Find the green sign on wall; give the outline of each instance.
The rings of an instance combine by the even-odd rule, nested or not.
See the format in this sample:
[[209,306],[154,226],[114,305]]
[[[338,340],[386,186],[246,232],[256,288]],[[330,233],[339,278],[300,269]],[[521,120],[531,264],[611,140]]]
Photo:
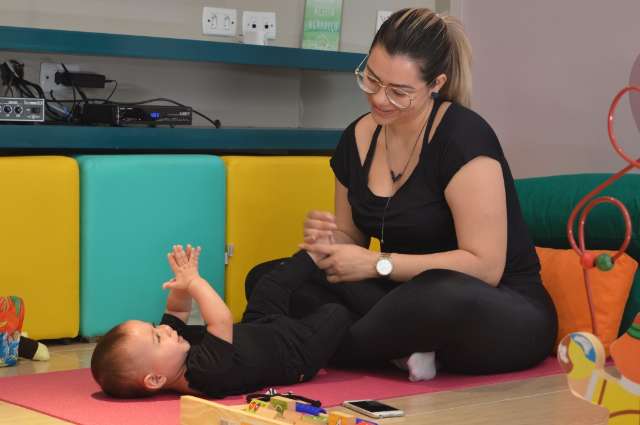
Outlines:
[[340,37],[342,10],[342,0],[306,0],[302,47],[304,48],[321,50],[338,51]]

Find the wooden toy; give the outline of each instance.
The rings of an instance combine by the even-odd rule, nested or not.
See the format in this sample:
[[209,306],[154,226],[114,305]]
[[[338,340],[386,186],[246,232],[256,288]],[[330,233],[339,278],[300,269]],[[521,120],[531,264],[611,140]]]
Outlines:
[[181,396],[180,401],[180,425],[308,425],[354,425],[358,424],[367,425],[378,425],[373,422],[340,412],[321,413],[317,415],[305,414],[297,411],[287,410],[280,412],[272,408],[270,403],[254,399],[248,404],[233,406],[227,406],[211,401],[192,396]]
[[356,417],[352,415],[335,411],[337,412],[328,412],[328,425],[356,425]]

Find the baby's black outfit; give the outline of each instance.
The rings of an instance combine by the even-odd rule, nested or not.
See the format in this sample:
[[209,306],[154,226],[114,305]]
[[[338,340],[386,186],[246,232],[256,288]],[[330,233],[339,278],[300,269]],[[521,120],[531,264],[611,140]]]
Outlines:
[[249,300],[242,322],[233,326],[233,344],[208,333],[204,325],[187,325],[175,316],[165,314],[161,322],[170,326],[191,344],[186,363],[187,369],[185,375],[190,387],[210,397],[219,398],[229,395],[250,393],[268,386],[288,385],[309,380],[327,363],[334,353],[352,322],[348,310],[340,304],[325,304],[299,320],[289,317],[291,292],[309,280],[309,276],[318,270],[307,253],[301,251],[288,260],[287,268],[282,264],[263,276],[260,284]]

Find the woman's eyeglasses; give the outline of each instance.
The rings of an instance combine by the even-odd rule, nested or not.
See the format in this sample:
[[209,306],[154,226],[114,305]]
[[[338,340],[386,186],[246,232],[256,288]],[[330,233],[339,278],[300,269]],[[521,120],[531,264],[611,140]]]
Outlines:
[[355,76],[359,87],[367,94],[375,94],[383,87],[386,96],[390,103],[400,109],[406,109],[410,107],[415,98],[411,94],[404,90],[390,85],[384,84],[372,75],[366,70],[360,70],[360,69],[367,59],[367,55],[354,71]]

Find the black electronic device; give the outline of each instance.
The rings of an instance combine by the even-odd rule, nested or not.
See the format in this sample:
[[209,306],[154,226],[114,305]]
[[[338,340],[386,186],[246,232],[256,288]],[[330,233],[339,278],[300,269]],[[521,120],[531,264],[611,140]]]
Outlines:
[[0,121],[7,122],[44,122],[45,118],[45,100],[40,98],[26,98],[4,97],[0,97]]
[[357,412],[376,418],[383,418],[404,416],[404,412],[401,410],[387,404],[382,403],[375,400],[367,399],[365,400],[356,400],[344,401],[342,405]]
[[192,108],[184,106],[148,105],[98,104],[87,103],[82,106],[80,113],[80,120],[83,124],[121,126],[143,125],[147,126],[166,125],[192,125]]

